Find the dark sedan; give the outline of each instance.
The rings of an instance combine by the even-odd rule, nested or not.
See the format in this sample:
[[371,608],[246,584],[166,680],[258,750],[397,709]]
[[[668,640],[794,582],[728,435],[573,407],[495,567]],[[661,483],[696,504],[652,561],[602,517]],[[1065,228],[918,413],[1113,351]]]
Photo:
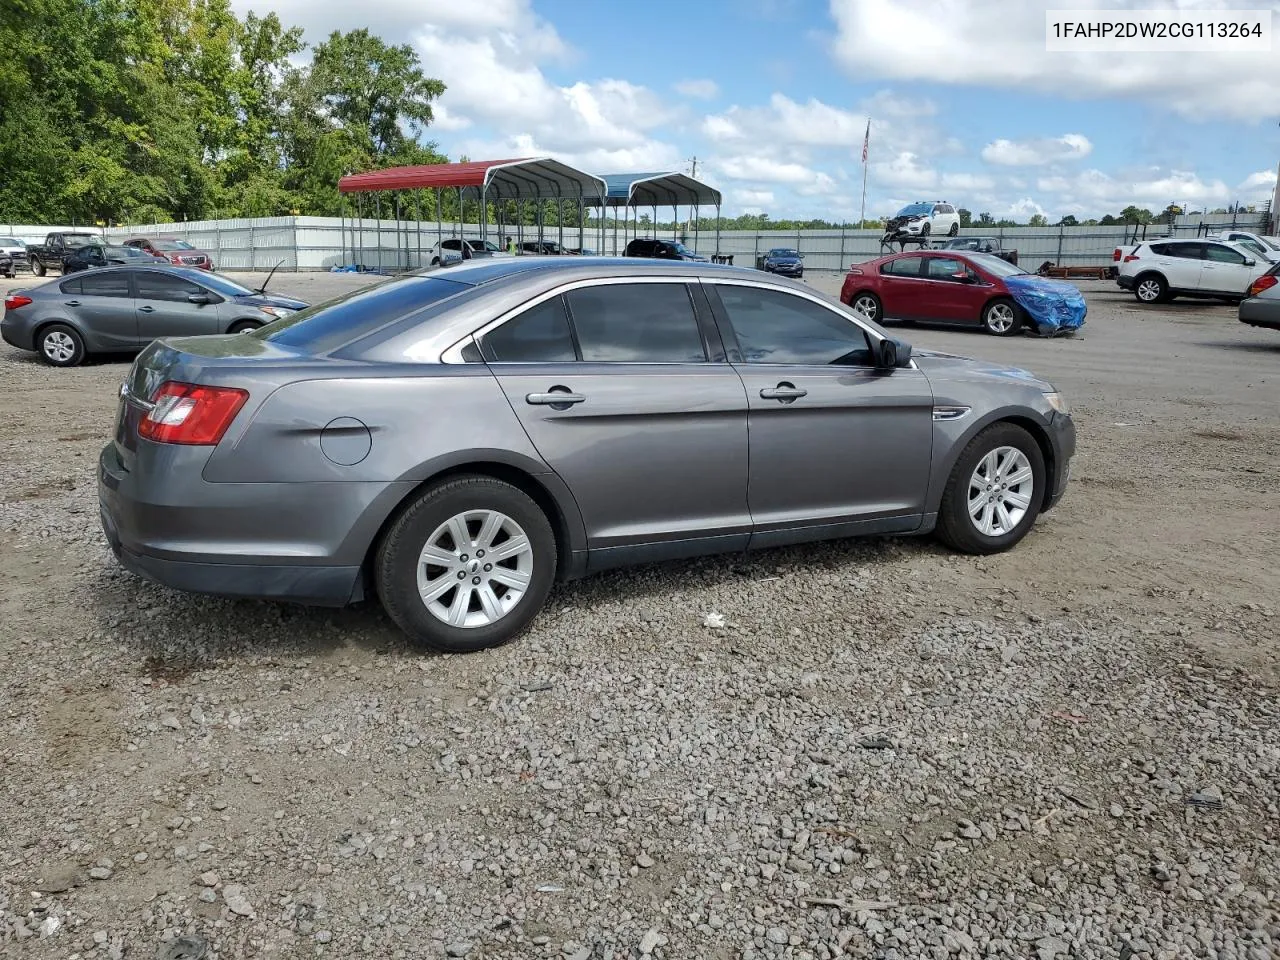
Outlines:
[[798,250],[790,248],[775,248],[770,250],[757,259],[757,268],[768,272],[790,277],[799,278],[803,277],[803,257]]
[[186,268],[109,266],[74,274],[32,289],[15,291],[7,296],[0,332],[4,341],[19,349],[37,352],[47,364],[63,367],[76,366],[90,354],[137,351],[159,337],[245,332],[308,308],[305,302],[251,290],[220,275]]
[[138,248],[120,245],[89,244],[75,249],[64,261],[63,273],[67,274],[100,267],[124,265],[168,265],[168,261],[161,257],[156,257]]
[[693,252],[678,241],[649,238],[638,238],[630,241],[625,249],[624,256],[697,262],[707,262],[707,258]]

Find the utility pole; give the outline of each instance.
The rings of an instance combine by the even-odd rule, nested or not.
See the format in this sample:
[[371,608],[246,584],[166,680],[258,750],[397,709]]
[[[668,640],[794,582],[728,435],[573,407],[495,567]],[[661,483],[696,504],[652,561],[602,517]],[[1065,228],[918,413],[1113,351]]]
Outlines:
[[691,164],[690,176],[696,180],[698,158],[695,156],[686,161]]

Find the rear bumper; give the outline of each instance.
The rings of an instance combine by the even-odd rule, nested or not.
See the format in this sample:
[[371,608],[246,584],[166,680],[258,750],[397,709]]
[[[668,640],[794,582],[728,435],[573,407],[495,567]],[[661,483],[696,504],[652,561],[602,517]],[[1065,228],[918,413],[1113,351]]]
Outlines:
[[0,321],[0,337],[5,343],[22,350],[31,351],[35,349],[29,325],[18,322],[7,314]]
[[1134,278],[1117,274],[1116,277],[1116,283],[1122,290],[1131,291],[1134,287]]
[[1256,298],[1248,298],[1241,302],[1239,309],[1239,321],[1254,326],[1280,329],[1280,300]]
[[132,471],[125,469],[113,443],[102,449],[98,472],[100,516],[105,538],[122,566],[142,577],[179,590],[230,597],[288,601],[321,606],[343,606],[364,596],[362,571],[366,554],[384,519],[414,484],[347,482],[325,483],[208,483],[199,478],[207,448],[178,448],[142,442]]

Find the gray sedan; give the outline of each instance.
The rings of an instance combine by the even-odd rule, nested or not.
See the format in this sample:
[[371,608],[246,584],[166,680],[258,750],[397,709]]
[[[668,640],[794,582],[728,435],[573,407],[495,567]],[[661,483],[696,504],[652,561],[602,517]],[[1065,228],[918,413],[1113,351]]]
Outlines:
[[1241,322],[1254,326],[1280,329],[1280,263],[1253,283],[1248,292],[1248,297],[1241,302],[1238,315]]
[[18,348],[36,352],[48,364],[65,367],[79,365],[89,354],[136,351],[159,337],[244,332],[304,309],[307,303],[251,290],[220,275],[194,269],[158,266],[154,267],[108,267],[75,273],[32,289],[12,291],[6,298],[0,333],[4,341]]
[[339,606],[375,596],[410,638],[429,648],[462,653],[504,642],[530,625],[555,582],[622,565],[861,535],[929,534],[962,551],[983,554],[1009,549],[1064,495],[1076,432],[1061,394],[1025,371],[910,348],[844,305],[793,281],[739,268],[631,258],[491,258],[381,285],[242,335],[160,340],[142,352],[123,384],[114,438],[100,454],[99,489],[103,530],[121,564],[144,577],[188,591]]

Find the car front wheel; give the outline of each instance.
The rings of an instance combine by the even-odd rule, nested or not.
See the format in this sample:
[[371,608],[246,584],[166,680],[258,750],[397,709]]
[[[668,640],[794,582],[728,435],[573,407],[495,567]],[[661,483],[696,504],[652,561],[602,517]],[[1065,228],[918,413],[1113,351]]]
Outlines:
[[245,333],[259,328],[262,325],[253,320],[245,320],[234,323],[229,329],[227,333],[234,334]]
[[982,318],[982,325],[987,332],[996,336],[1009,336],[1019,331],[1020,325],[1016,305],[1010,300],[1001,298],[994,300],[987,304],[983,311]]
[[394,521],[379,547],[374,561],[377,592],[390,618],[418,645],[441,652],[462,654],[506,643],[526,629],[542,607],[554,581],[557,559],[556,541],[549,520],[536,503],[516,486],[488,477],[467,475],[429,487]]
[[997,423],[984,430],[971,440],[959,457],[946,486],[939,510],[937,536],[948,546],[965,553],[988,554],[1009,549],[1027,534],[1034,522],[1045,494],[1046,473],[1043,455],[1038,444],[1025,429],[1010,423]]

